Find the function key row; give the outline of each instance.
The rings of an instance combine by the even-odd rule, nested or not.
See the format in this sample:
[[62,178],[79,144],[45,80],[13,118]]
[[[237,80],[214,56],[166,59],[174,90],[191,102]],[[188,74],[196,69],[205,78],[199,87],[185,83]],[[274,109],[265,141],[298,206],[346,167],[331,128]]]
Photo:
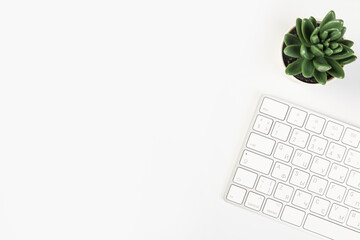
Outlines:
[[[305,111],[297,108],[288,106],[288,105],[267,97],[265,97],[260,107],[259,111],[264,114],[279,120],[285,121],[287,115],[287,122],[300,128],[304,127],[305,129],[320,135],[322,132],[324,136],[333,140],[338,141],[340,140],[342,134],[343,134],[342,143],[355,148],[358,148],[360,141],[360,132],[351,128],[346,128],[344,132],[344,126],[335,122],[330,120],[328,121],[322,117],[318,116],[314,114],[309,114]],[[265,117],[263,117],[263,123],[262,128],[257,126],[261,121],[261,117],[259,120],[254,128],[254,129],[263,133],[268,134],[273,123],[273,120]]]

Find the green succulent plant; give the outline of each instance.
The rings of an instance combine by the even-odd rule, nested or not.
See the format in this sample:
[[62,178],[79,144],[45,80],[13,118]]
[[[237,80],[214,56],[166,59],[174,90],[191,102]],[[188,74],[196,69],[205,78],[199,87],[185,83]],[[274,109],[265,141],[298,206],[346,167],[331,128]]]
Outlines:
[[343,66],[357,60],[351,47],[354,45],[352,41],[343,39],[346,29],[343,25],[343,20],[339,19],[336,19],[334,11],[330,11],[321,22],[320,25],[313,17],[302,19],[298,18],[296,21],[296,28],[297,36],[289,33],[285,35],[284,39],[285,45],[284,54],[297,60],[287,65],[285,72],[290,75],[297,75],[301,73],[306,78],[314,77],[318,83],[325,84],[327,80],[327,73],[336,78],[344,78],[345,74],[343,68]]

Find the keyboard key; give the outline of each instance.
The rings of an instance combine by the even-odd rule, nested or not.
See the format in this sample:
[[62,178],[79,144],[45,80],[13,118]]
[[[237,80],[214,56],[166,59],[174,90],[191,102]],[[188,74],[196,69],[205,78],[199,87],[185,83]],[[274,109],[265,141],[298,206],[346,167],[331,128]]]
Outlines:
[[245,202],[245,206],[254,210],[258,211],[260,210],[264,200],[264,197],[260,195],[253,192],[249,192],[248,196]]
[[341,162],[345,153],[346,149],[347,148],[343,146],[335,143],[331,142],[327,151],[326,156],[326,157],[336,161]]
[[307,114],[305,111],[300,110],[296,108],[291,108],[287,121],[288,122],[299,127],[302,127],[305,121]]
[[273,140],[262,136],[254,133],[251,133],[247,143],[247,147],[262,153],[268,155],[270,155],[272,152],[273,148],[275,144],[275,141]]
[[336,221],[340,223],[344,223],[345,222],[345,218],[348,212],[348,208],[342,206],[337,204],[333,204],[332,208],[331,209],[329,214],[329,218]]
[[256,180],[257,178],[257,174],[241,168],[238,168],[234,177],[233,181],[238,184],[249,188],[253,188]]
[[270,159],[262,156],[255,153],[250,152],[245,150],[240,161],[240,165],[244,166],[246,167],[265,174],[269,174],[271,168],[273,163],[273,160]]
[[301,226],[303,220],[305,215],[305,212],[289,206],[285,206],[284,209],[284,210],[280,219],[283,221],[287,222],[296,226]]
[[276,161],[272,174],[272,176],[277,179],[284,181],[287,181],[289,175],[291,170],[291,167],[281,163],[277,162]]
[[349,206],[358,209],[360,209],[360,193],[350,189],[345,199],[344,203]]
[[278,101],[265,97],[260,108],[260,112],[281,120],[284,120],[288,110],[289,106]]
[[293,158],[292,163],[293,164],[296,166],[300,167],[304,169],[307,169],[309,165],[312,156],[311,154],[300,150],[296,150]]
[[311,194],[305,192],[300,190],[296,190],[292,203],[296,206],[297,206],[303,209],[307,209],[309,207],[312,196]]
[[257,184],[256,189],[257,191],[263,193],[267,195],[271,195],[273,190],[275,186],[275,181],[271,179],[267,178],[263,176],[261,176]]
[[350,173],[347,183],[347,185],[348,185],[355,188],[360,189],[360,173],[356,171],[352,170]]
[[312,176],[312,177],[309,184],[308,190],[317,194],[322,195],[323,195],[328,183],[328,181],[319,177],[315,176]]
[[282,183],[279,183],[275,192],[274,197],[280,200],[287,202],[289,202],[291,198],[292,194],[294,190],[293,188]]
[[355,148],[357,148],[359,144],[360,140],[360,132],[357,131],[349,128],[348,127],[345,131],[342,141],[344,143]]
[[289,162],[293,151],[293,147],[286,145],[282,143],[278,143],[277,147],[276,148],[274,153],[274,157],[280,160],[287,162]]
[[231,186],[228,193],[227,198],[229,200],[236,203],[241,204],[242,204],[243,201],[246,193],[246,190],[240,187],[233,185],[231,185]]
[[314,115],[312,114],[310,114],[307,122],[305,128],[306,129],[315,133],[320,134],[323,128],[325,123],[325,119]]
[[305,147],[308,140],[310,134],[301,130],[298,129],[294,129],[290,138],[289,142],[294,145],[299,147],[303,148]]
[[273,121],[272,119],[259,115],[258,115],[254,124],[253,129],[256,131],[260,132],[264,134],[268,134],[270,131]]
[[310,172],[311,171],[315,173],[319,174],[323,176],[325,176],[328,170],[330,163],[329,161],[318,157],[314,157],[314,159],[310,168]]
[[325,151],[326,146],[328,141],[325,139],[318,137],[314,135],[314,136],[311,137],[310,142],[308,148],[308,150],[315,153],[322,156]]
[[263,212],[264,213],[275,218],[277,218],[279,215],[281,211],[282,207],[283,204],[277,201],[271,199],[267,199],[267,200],[264,207]]
[[354,228],[358,230],[360,230],[360,213],[355,211],[351,211],[347,222],[347,225]]
[[330,205],[330,201],[328,201],[319,197],[315,197],[311,206],[310,211],[311,211],[320,215],[325,216],[327,213]]
[[345,194],[346,190],[346,188],[337,184],[333,183],[330,183],[329,188],[327,192],[326,197],[327,197],[331,199],[336,201],[341,202]]
[[348,168],[342,166],[334,163],[331,168],[329,174],[329,178],[341,183],[343,183],[344,182],[348,172]]
[[297,169],[295,169],[291,177],[290,182],[291,184],[302,188],[305,188],[306,185],[310,175],[307,173]]
[[360,152],[350,149],[349,150],[345,158],[344,164],[345,162],[345,164],[357,169],[360,169]]
[[327,125],[324,132],[324,136],[325,136],[332,139],[337,141],[340,140],[340,137],[343,131],[344,127],[341,125],[331,121],[328,121]]
[[[342,226],[323,219],[313,215],[309,214],[306,219],[304,225],[304,229],[306,229],[310,231],[325,237],[338,240],[338,239],[355,240],[359,240],[359,233],[351,230]],[[346,236],[345,238],[343,237]]]
[[275,138],[280,140],[285,141],[287,140],[290,132],[291,131],[291,127],[287,125],[282,123],[276,122],[274,126],[273,130],[271,134],[271,136]]

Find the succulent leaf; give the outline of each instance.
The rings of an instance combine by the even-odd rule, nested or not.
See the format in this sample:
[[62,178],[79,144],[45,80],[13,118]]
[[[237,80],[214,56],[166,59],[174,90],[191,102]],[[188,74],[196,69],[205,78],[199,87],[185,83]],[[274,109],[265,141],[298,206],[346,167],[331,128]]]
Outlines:
[[302,32],[302,19],[298,18],[297,17],[296,24],[296,28],[297,34],[300,40],[303,44],[306,44],[306,42],[303,37]]
[[339,53],[343,51],[343,49],[342,45],[338,45],[338,47],[337,48],[333,50],[333,54],[335,54]]
[[317,28],[317,23],[316,19],[312,16],[310,16],[309,19],[315,28],[316,26]]
[[324,45],[322,44],[316,44],[316,48],[317,46],[322,52],[324,48]]
[[355,61],[357,58],[354,54],[353,56],[343,59],[337,60],[338,63],[343,66],[350,63]]
[[346,27],[343,27],[341,30],[341,35],[339,39],[343,38],[344,35],[346,31]]
[[331,58],[335,60],[344,59],[349,57],[354,54],[354,51],[348,47],[342,44],[341,43],[339,47],[342,46],[343,48],[343,50],[339,53],[331,55]]
[[320,36],[321,40],[326,40],[326,39],[328,36],[329,32],[327,31],[323,31],[325,32],[320,33]]
[[299,58],[301,57],[300,52],[300,46],[298,45],[291,45],[287,46],[284,50],[284,53],[288,56],[295,58]]
[[353,46],[354,42],[350,40],[339,40],[338,43],[340,43],[346,46],[351,47]]
[[308,60],[309,59],[304,59],[302,63],[302,73],[304,77],[309,78],[313,76],[314,72],[315,69],[313,64],[312,61]]
[[340,45],[336,42],[332,42],[331,44],[330,42],[330,47],[333,51],[335,49]]
[[318,32],[319,34],[320,29],[318,26],[312,33],[310,37],[310,40],[312,44],[318,44],[320,42],[320,38],[318,36]]
[[322,72],[326,72],[332,68],[327,62],[324,58],[318,57],[319,58],[315,58],[313,61],[314,66],[317,71]]
[[314,54],[304,45],[301,45],[300,50],[300,55],[306,59],[310,60],[314,58]]
[[311,44],[310,39],[310,37],[313,31],[314,31],[314,27],[310,20],[305,18],[304,20],[303,18],[302,25],[302,32],[304,40],[309,44]]
[[328,48],[324,51],[325,55],[329,56],[332,55],[333,51],[331,48]]
[[322,27],[327,23],[330,21],[335,20],[336,16],[335,17],[335,12],[331,10],[324,18],[320,24],[320,27]]
[[336,61],[330,58],[326,59],[328,63],[331,67],[331,69],[327,72],[334,77],[338,78],[342,78],[341,79],[345,77],[345,74],[343,69],[340,64]]
[[284,40],[284,41],[287,46],[290,45],[301,45],[301,42],[298,37],[292,34],[289,34],[289,33],[285,35]]
[[330,21],[321,27],[320,28],[320,32],[328,31],[338,29],[340,31],[342,30],[343,24],[343,20],[337,19],[335,20]]
[[326,83],[327,78],[327,74],[324,72],[320,72],[316,70],[314,72],[314,76],[317,82],[323,85],[327,84]]
[[331,32],[330,36],[329,40],[330,38],[330,41],[338,40],[341,36],[341,32],[338,30],[334,30],[336,31]]
[[310,50],[311,48],[311,52],[316,56],[319,57],[323,57],[324,55],[324,53],[319,48],[314,45],[311,45]]
[[285,71],[287,73],[285,74],[292,75],[296,75],[301,73],[302,71],[302,66],[303,58],[300,58],[298,59],[294,62],[288,65]]

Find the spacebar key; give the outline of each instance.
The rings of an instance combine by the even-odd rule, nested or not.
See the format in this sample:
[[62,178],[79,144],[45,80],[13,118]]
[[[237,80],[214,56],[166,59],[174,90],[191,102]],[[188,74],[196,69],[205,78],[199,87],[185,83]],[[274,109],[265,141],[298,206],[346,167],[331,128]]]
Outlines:
[[306,220],[304,225],[304,229],[308,230],[315,233],[334,240],[359,240],[360,238],[360,233],[354,231],[334,223],[328,221],[310,214],[309,214]]

